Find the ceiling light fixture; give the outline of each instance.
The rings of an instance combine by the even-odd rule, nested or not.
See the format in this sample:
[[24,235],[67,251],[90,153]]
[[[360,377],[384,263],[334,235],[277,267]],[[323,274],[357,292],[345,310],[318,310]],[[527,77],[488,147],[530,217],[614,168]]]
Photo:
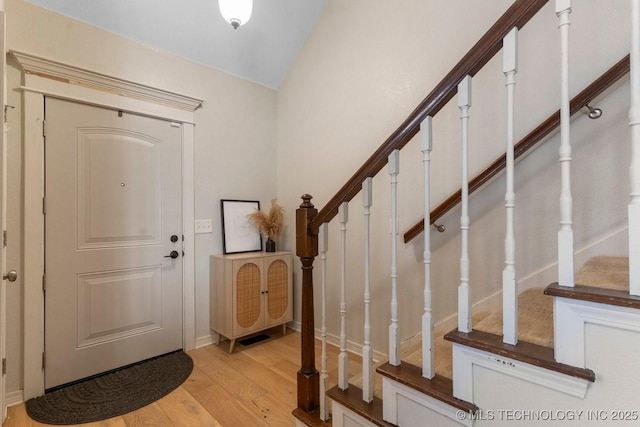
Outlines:
[[253,0],[219,0],[219,8],[222,15],[232,26],[235,29],[249,21],[252,13]]

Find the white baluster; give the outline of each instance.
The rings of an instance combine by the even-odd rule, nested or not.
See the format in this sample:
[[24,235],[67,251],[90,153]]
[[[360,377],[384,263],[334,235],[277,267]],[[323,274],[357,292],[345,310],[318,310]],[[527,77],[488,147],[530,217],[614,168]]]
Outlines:
[[630,172],[631,189],[630,202],[628,209],[629,223],[629,234],[630,294],[640,296],[640,0],[631,0],[632,38],[630,57],[631,107],[629,112],[632,149]]
[[572,152],[570,142],[570,115],[569,82],[569,16],[571,12],[571,0],[556,0],[556,13],[559,19],[559,27],[561,39],[561,105],[560,109],[561,115],[560,127],[561,131],[561,141],[559,153],[559,159],[561,167],[560,221],[560,229],[558,233],[558,282],[560,286],[574,287],[574,242],[572,226],[572,200],[570,176],[570,169]]
[[433,323],[432,308],[431,269],[430,222],[430,155],[432,148],[432,117],[428,116],[421,124],[420,129],[420,136],[421,150],[423,154],[424,180],[424,288],[424,312],[422,318],[422,376],[429,379],[434,378],[435,372],[434,321]]
[[322,341],[321,354],[320,394],[320,417],[323,422],[329,419],[329,400],[326,395],[329,385],[329,377],[327,367],[327,358],[326,339],[327,335],[326,318],[326,276],[327,259],[326,254],[328,250],[328,223],[323,223],[319,229],[318,241],[319,245],[319,251],[321,255],[321,272],[322,276],[321,291],[321,337]]
[[372,205],[372,178],[368,177],[363,183],[362,188],[365,230],[364,231],[365,243],[365,256],[364,260],[365,266],[364,285],[364,344],[362,352],[363,386],[363,400],[370,403],[373,399],[373,353],[371,345],[371,332],[370,309],[371,296],[370,291],[370,208]]
[[348,360],[347,345],[346,322],[346,257],[347,253],[346,244],[346,233],[347,229],[346,225],[348,221],[348,202],[343,202],[339,207],[338,212],[339,220],[341,227],[341,244],[342,254],[341,277],[341,300],[340,307],[341,321],[340,344],[340,350],[338,372],[339,377],[338,383],[340,390],[346,390],[348,387]]
[[517,28],[513,28],[503,40],[503,71],[506,77],[507,101],[507,138],[506,161],[506,189],[505,198],[506,220],[505,251],[505,266],[503,272],[503,342],[514,345],[518,342],[518,312],[517,297],[518,293],[515,266],[515,246],[514,223],[515,198],[514,181],[514,107],[515,75],[517,71],[517,38],[518,32]]
[[461,220],[460,218],[461,240],[460,277],[460,284],[458,290],[458,330],[465,333],[471,332],[471,290],[469,284],[469,275],[470,265],[468,249],[469,212],[468,205],[468,132],[469,110],[471,103],[471,76],[466,76],[458,86],[458,105],[460,109],[460,113],[462,132],[462,177],[461,200]]
[[391,186],[391,285],[392,289],[391,306],[391,323],[389,329],[389,363],[394,366],[400,366],[400,334],[398,322],[397,277],[398,279],[397,254],[398,222],[397,215],[397,176],[399,173],[399,151],[395,150],[388,156],[388,163]]

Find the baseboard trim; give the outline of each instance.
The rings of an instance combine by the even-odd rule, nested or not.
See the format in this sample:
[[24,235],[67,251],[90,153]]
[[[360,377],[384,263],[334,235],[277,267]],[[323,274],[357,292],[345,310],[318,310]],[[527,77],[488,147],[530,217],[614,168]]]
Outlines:
[[208,335],[196,338],[195,343],[195,347],[196,349],[210,345],[216,342],[216,338],[217,334],[216,332],[211,331],[210,335]]
[[[347,352],[360,356],[362,355],[362,351],[363,345],[354,341],[348,340],[347,343]],[[335,347],[340,348],[340,337],[336,335],[332,334],[327,334],[327,344]],[[379,362],[388,358],[388,354],[378,351],[374,350],[373,353],[374,361],[375,363]],[[295,321],[288,324],[288,327],[293,330],[299,332],[301,331],[301,322]],[[322,334],[321,329],[315,329],[315,340],[321,340]]]
[[[575,252],[575,264],[578,268],[586,262],[591,257],[600,255],[619,256],[628,256],[628,228],[626,225],[612,231],[588,244]],[[542,268],[519,279],[518,284],[520,291],[535,287],[542,287],[558,280],[558,276],[557,271],[558,265],[557,261]]]
[[[502,289],[486,297],[472,304],[472,311],[477,313],[480,312],[485,312],[492,313],[502,309]],[[456,329],[458,325],[458,317],[457,312],[437,322],[434,326],[436,336],[437,335],[442,335],[453,329]]]
[[9,407],[18,405],[24,402],[24,395],[23,390],[20,390],[16,391],[10,392],[5,395],[5,404]]

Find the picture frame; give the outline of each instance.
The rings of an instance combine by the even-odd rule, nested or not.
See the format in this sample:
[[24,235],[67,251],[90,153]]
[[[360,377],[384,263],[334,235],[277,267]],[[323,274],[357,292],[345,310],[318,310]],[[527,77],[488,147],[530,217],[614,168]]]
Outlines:
[[262,251],[262,240],[259,231],[249,220],[247,216],[256,210],[260,210],[260,201],[221,199],[223,250],[224,254]]

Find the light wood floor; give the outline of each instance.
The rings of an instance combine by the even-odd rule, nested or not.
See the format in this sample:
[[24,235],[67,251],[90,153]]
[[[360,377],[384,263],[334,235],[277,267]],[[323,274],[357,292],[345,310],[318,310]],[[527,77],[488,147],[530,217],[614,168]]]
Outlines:
[[[293,426],[295,422],[291,412],[296,406],[296,374],[300,367],[300,333],[290,331],[283,336],[281,327],[266,332],[272,338],[247,347],[237,344],[233,354],[228,354],[229,341],[224,341],[218,346],[211,345],[188,352],[194,362],[194,370],[185,383],[177,389],[157,402],[131,413],[107,420],[81,425],[92,427],[135,427],[146,426],[161,427],[212,426],[235,427]],[[23,404],[9,408],[8,417],[3,427],[26,427],[47,426],[29,419]],[[335,382],[338,349],[329,346],[329,366],[331,382]],[[350,363],[356,371],[359,367],[357,357],[350,357]],[[320,360],[319,355],[315,363],[319,368]]]

